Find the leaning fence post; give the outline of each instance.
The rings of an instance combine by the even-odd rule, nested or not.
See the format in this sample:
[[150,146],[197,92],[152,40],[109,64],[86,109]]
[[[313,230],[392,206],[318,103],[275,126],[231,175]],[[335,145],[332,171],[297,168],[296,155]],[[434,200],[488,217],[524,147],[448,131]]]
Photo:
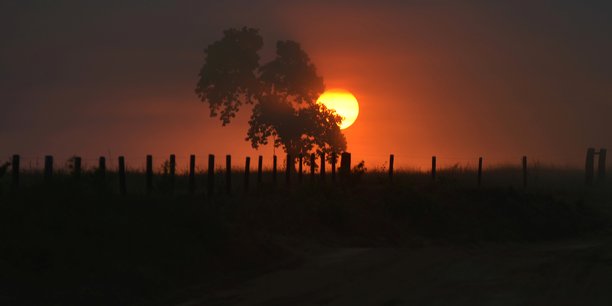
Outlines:
[[273,184],[276,185],[277,177],[277,157],[275,154],[273,157],[273,161],[272,176]]
[[175,183],[176,163],[176,159],[175,154],[171,154],[169,160],[169,171],[170,189],[170,193],[173,193],[175,188]]
[[195,192],[195,170],[196,156],[192,154],[191,156],[190,154],[189,169],[189,190],[190,194],[194,194]]
[[393,180],[394,172],[394,154],[390,154],[389,161],[389,180],[391,181]]
[[74,160],[74,165],[73,174],[74,178],[79,179],[81,175],[81,169],[82,161],[81,157],[76,157],[75,155]]
[[245,161],[244,178],[244,190],[245,192],[248,191],[249,187],[250,166],[250,157],[246,157]]
[[120,194],[122,195],[127,195],[126,180],[126,179],[125,158],[123,156],[119,156],[118,161],[118,169],[120,189]]
[[19,182],[20,162],[20,156],[18,155],[13,155],[12,157],[12,161],[11,168],[12,174],[11,187],[13,191],[17,189],[19,186]]
[[478,186],[481,186],[482,180],[482,174],[483,158],[481,157],[479,157],[478,166],[477,174],[477,178]]
[[298,179],[299,183],[302,183],[303,179],[303,154],[301,153],[299,154]]
[[432,161],[431,174],[432,180],[435,180],[436,178],[436,166],[437,160],[436,156],[432,156]]
[[526,188],[527,186],[527,156],[523,156],[522,161],[523,179],[523,187]]
[[208,161],[208,167],[207,188],[207,192],[209,196],[212,196],[214,192],[214,178],[215,170],[214,168],[215,158],[213,154],[209,154]]
[[151,193],[153,189],[153,156],[151,155],[147,155],[146,158],[146,190],[147,194],[151,194]]
[[226,155],[226,192],[229,196],[231,193],[231,174],[232,176],[231,167],[231,155]]
[[598,169],[598,182],[602,182],[605,181],[606,171],[606,156],[607,150],[603,148],[601,148],[599,152]]
[[588,148],[587,150],[585,168],[585,180],[587,185],[591,185],[593,184],[594,174],[594,161],[595,149],[593,148]]
[[46,157],[45,155],[44,174],[44,178],[45,182],[49,183],[51,181],[53,173],[53,156],[49,155],[47,155]]
[[258,158],[257,178],[257,184],[260,185],[261,185],[262,181],[263,163],[263,156],[259,155]]
[[287,154],[286,157],[286,170],[285,168],[286,175],[285,173],[286,179],[286,184],[288,185],[290,184],[291,174],[292,162],[292,158],[290,154]]
[[336,176],[336,159],[337,157],[335,152],[332,152],[331,155],[331,178],[332,182],[335,182]]
[[320,159],[320,173],[321,181],[325,181],[325,153],[323,152],[321,152]]
[[348,152],[343,152],[341,155],[340,168],[339,173],[341,177],[342,178],[346,178],[350,175],[351,159],[351,154]]

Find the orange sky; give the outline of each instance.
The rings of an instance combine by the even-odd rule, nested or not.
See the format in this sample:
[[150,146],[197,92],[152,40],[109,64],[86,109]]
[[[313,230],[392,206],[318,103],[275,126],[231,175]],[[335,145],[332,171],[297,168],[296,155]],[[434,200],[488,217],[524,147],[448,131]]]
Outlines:
[[194,90],[198,71],[203,61],[202,49],[220,36],[224,28],[247,25],[260,28],[266,42],[262,61],[270,60],[276,39],[298,40],[311,57],[329,88],[341,87],[353,92],[360,102],[360,116],[345,132],[354,161],[364,159],[368,168],[382,167],[392,152],[399,167],[428,167],[430,155],[438,155],[441,165],[474,164],[480,155],[489,163],[519,162],[523,154],[547,164],[581,166],[587,146],[612,147],[611,58],[612,44],[608,36],[612,26],[603,7],[588,7],[564,1],[554,4],[488,4],[476,1],[459,4],[453,1],[401,3],[387,0],[375,5],[365,1],[262,2],[230,1],[225,3],[188,1],[171,4],[153,2],[143,7],[125,2],[90,4],[60,1],[52,7],[41,4],[4,4],[2,18],[9,25],[2,27],[6,47],[0,51],[0,100],[4,111],[0,115],[1,159],[18,152],[31,161],[50,153],[62,160],[75,153],[93,160],[99,155],[126,155],[130,164],[140,166],[149,152],[160,160],[172,152],[185,162],[187,154],[232,154],[242,161],[245,155],[272,155],[270,146],[255,152],[245,140],[249,112],[244,108],[230,125],[222,128],[218,118],[209,118],[207,105],[198,102]]

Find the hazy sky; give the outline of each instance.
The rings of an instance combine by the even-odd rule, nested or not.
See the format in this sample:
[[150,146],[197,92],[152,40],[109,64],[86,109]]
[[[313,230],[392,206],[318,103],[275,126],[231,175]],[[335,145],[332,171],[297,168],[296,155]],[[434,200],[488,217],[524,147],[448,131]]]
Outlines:
[[200,1],[0,1],[0,160],[18,152],[28,159],[54,153],[61,161],[74,153],[93,160],[99,155],[126,155],[132,165],[142,164],[148,152],[160,158],[175,152],[180,160],[191,153],[199,154],[272,155],[272,147],[253,151],[245,139],[249,109],[244,109],[230,126],[222,127],[218,118],[209,118],[208,105],[199,102],[194,92],[198,72],[203,62],[203,49],[229,27],[252,26],[260,29],[265,41],[264,62],[272,57],[275,40],[288,39],[299,41],[311,57],[329,88],[341,87],[353,92],[360,101],[361,112],[355,124],[345,131],[354,160],[366,159],[366,166],[380,166],[391,152],[400,166],[424,166],[431,155],[438,155],[441,164],[472,163],[481,155],[489,162],[516,162],[525,154],[546,163],[581,166],[587,146],[612,147],[612,1],[375,1]]

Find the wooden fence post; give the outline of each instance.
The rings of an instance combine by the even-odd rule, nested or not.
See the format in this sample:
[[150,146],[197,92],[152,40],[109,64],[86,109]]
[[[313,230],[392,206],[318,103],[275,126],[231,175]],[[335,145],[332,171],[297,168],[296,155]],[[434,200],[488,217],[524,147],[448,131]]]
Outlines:
[[119,156],[118,159],[118,169],[120,189],[120,193],[123,197],[127,194],[126,181],[126,175],[125,160],[124,156]]
[[432,163],[431,174],[432,180],[435,180],[436,178],[436,166],[437,160],[436,156],[432,156]]
[[299,183],[302,183],[303,179],[303,155],[301,152],[299,155],[298,178]]
[[20,156],[18,155],[13,155],[12,158],[11,168],[12,174],[11,187],[13,191],[17,190],[19,186],[20,164]]
[[394,172],[394,154],[390,154],[389,161],[389,180],[391,181],[393,180]]
[[523,187],[526,188],[527,186],[527,174],[528,176],[527,169],[527,156],[523,156],[522,161],[523,179]]
[[249,184],[250,168],[250,157],[246,157],[245,161],[244,178],[244,191],[247,192],[249,188]]
[[603,148],[601,148],[599,152],[598,169],[598,182],[601,182],[605,181],[606,173],[606,156],[607,150]]
[[257,184],[260,185],[261,185],[262,181],[263,165],[263,156],[259,155],[258,158],[257,178]]
[[190,154],[189,169],[189,190],[190,194],[194,194],[195,192],[196,185],[195,184],[195,172],[196,156],[192,154],[191,156]]
[[316,163],[315,165],[316,157],[314,153],[311,153],[310,158],[310,175],[311,183],[314,183],[315,175],[315,169]]
[[325,154],[323,151],[320,156],[320,177],[322,182],[325,181],[325,174],[326,176],[325,169]]
[[98,177],[101,181],[104,181],[106,177],[106,158],[102,156],[100,156],[98,162],[98,167],[97,171]]
[[478,166],[477,174],[477,178],[478,186],[481,186],[482,180],[482,174],[483,158],[481,157],[479,157]]
[[350,173],[351,165],[351,154],[348,152],[343,152],[341,155],[340,168],[339,173],[341,178],[345,179],[349,177]]
[[81,175],[81,171],[82,161],[81,157],[74,156],[74,164],[73,175],[75,179],[79,179]]
[[49,183],[51,181],[53,173],[53,156],[49,155],[47,155],[46,157],[45,155],[44,174],[44,179],[46,183]]
[[336,164],[337,156],[335,152],[332,152],[331,155],[331,178],[332,182],[335,182],[336,178]]
[[215,171],[214,167],[215,161],[215,157],[213,154],[209,154],[208,161],[208,167],[207,188],[207,194],[211,197],[214,193],[214,185]]
[[286,157],[286,167],[285,172],[286,180],[286,184],[289,185],[291,180],[291,169],[293,166],[292,156],[289,154],[287,154]]
[[589,185],[589,186],[593,184],[594,172],[594,161],[595,149],[593,148],[588,148],[587,150],[585,168],[585,180],[587,185]]
[[151,194],[153,189],[153,156],[151,155],[147,155],[146,158],[146,190],[147,194]]
[[226,155],[226,192],[229,196],[230,195],[232,190],[231,181],[232,172],[231,169],[231,155]]
[[170,193],[174,193],[175,185],[176,162],[176,159],[175,154],[171,154],[169,160],[169,177],[170,189]]
[[273,184],[276,185],[277,179],[277,157],[275,154],[273,157],[273,161],[272,176]]

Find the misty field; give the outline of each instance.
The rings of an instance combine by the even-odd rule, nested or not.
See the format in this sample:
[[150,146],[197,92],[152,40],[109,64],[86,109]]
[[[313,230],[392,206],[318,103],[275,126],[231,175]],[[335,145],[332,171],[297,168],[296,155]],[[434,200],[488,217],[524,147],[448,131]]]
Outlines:
[[196,292],[204,292],[231,280],[244,279],[289,265],[299,265],[305,254],[326,248],[397,248],[420,249],[436,246],[456,246],[515,243],[524,244],[597,236],[609,229],[612,212],[612,184],[607,182],[585,187],[583,171],[541,167],[530,167],[527,188],[523,187],[521,170],[513,167],[497,167],[485,170],[481,187],[477,185],[475,171],[458,167],[439,170],[435,182],[428,173],[398,170],[391,181],[386,172],[366,171],[324,182],[305,174],[301,183],[294,176],[288,186],[281,171],[273,184],[271,172],[265,172],[260,186],[252,176],[249,189],[245,192],[242,172],[237,171],[233,174],[231,195],[226,194],[226,179],[221,172],[215,177],[215,195],[205,195],[206,177],[201,173],[196,176],[197,188],[194,194],[189,194],[186,175],[178,175],[172,184],[168,176],[159,175],[154,178],[154,191],[146,195],[144,173],[127,173],[127,196],[119,195],[116,173],[108,172],[103,181],[93,172],[84,172],[78,179],[67,173],[55,173],[51,182],[43,182],[42,173],[26,172],[22,174],[19,190],[11,190],[10,177],[1,177],[0,229],[0,305],[162,305],[177,303]]

